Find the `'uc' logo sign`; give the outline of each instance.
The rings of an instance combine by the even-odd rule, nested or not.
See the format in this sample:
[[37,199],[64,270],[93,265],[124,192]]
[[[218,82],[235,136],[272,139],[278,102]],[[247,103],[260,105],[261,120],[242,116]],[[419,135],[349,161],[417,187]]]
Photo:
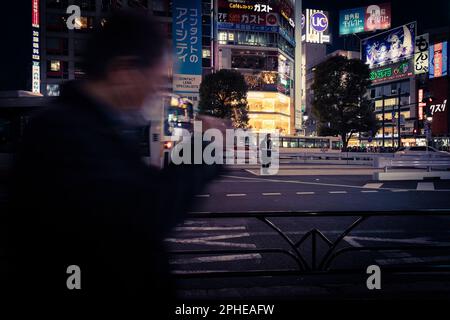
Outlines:
[[318,13],[314,13],[311,17],[311,24],[313,29],[318,32],[324,32],[328,27],[328,20],[327,16],[324,13],[320,12],[316,12]]

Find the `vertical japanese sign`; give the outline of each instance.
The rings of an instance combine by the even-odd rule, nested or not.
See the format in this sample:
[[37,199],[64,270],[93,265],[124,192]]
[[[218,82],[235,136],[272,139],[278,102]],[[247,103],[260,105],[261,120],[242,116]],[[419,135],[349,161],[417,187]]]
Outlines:
[[415,44],[414,68],[414,73],[417,75],[427,73],[429,69],[429,34],[425,34],[420,36],[416,37]]
[[430,46],[429,54],[431,59],[429,69],[429,78],[436,78],[446,76],[448,75],[448,63],[447,42],[443,42]]
[[40,36],[39,13],[39,0],[32,0],[32,93],[40,93]]
[[423,120],[424,118],[424,108],[425,108],[427,104],[424,101],[424,89],[419,89],[418,94],[418,118],[419,120]]
[[174,92],[182,93],[189,92],[198,92],[202,77],[202,24],[201,19],[202,13],[200,0],[174,0],[172,5],[173,23],[172,29],[173,37],[174,63],[173,88]]

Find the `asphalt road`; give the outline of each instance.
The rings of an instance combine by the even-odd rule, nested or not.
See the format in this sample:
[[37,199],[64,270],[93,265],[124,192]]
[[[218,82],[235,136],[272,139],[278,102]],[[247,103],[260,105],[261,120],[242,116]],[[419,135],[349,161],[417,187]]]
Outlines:
[[[310,230],[317,229],[332,243],[357,219],[356,211],[427,210],[421,217],[392,217],[374,216],[365,221],[344,238],[337,248],[362,248],[368,246],[380,246],[392,248],[396,246],[429,246],[427,251],[407,249],[374,252],[358,251],[337,257],[331,264],[331,270],[353,269],[357,272],[350,276],[336,276],[323,274],[318,276],[286,277],[193,279],[180,281],[180,295],[185,298],[202,299],[214,297],[222,298],[265,297],[335,297],[347,294],[352,298],[369,294],[365,284],[367,266],[375,264],[383,268],[429,265],[437,266],[450,265],[450,216],[433,216],[433,210],[450,210],[450,182],[440,181],[424,181],[382,182],[372,181],[370,175],[271,176],[261,177],[244,170],[232,170],[211,185],[198,196],[198,203],[194,211],[198,213],[210,213],[212,218],[188,219],[166,241],[171,250],[239,250],[227,254],[223,252],[197,255],[174,255],[171,259],[171,265],[177,273],[192,273],[217,271],[274,270],[292,269],[298,267],[293,260],[283,254],[257,253],[256,249],[278,248],[289,249],[289,245],[278,233],[256,218],[233,218],[233,213],[261,213],[272,211],[314,211],[318,213],[313,217],[292,217],[274,218],[270,220],[295,243]],[[450,295],[450,275],[445,273],[437,278],[428,274],[385,277],[383,294],[393,296],[412,295],[416,297],[428,294]],[[312,265],[312,244],[310,236],[298,249],[308,265]],[[323,239],[317,239],[316,266],[320,263],[328,247]],[[323,211],[340,211],[344,215],[339,217],[320,216]],[[220,212],[230,213],[230,219],[215,219],[213,214]]]
[[372,175],[342,175],[300,176],[256,176],[244,170],[233,170],[209,186],[205,191],[198,195],[198,204],[194,211],[203,212],[232,212],[255,211],[372,211],[399,210],[450,210],[450,181],[396,181],[382,182],[372,181]]

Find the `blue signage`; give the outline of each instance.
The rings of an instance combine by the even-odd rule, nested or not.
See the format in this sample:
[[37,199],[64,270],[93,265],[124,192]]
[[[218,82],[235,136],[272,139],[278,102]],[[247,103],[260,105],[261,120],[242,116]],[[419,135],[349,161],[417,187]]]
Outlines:
[[173,22],[172,29],[173,46],[175,60],[174,61],[174,73],[186,75],[202,75],[202,15],[201,0],[173,0],[172,9]]
[[365,6],[360,8],[356,8],[347,10],[341,10],[339,16],[340,26],[339,31],[340,35],[356,34],[359,33],[364,32],[365,26]]
[[270,32],[277,33],[278,31],[278,26],[255,25],[247,24],[240,24],[225,22],[219,22],[218,25],[218,29],[225,30],[249,31],[266,32]]
[[430,46],[429,51],[430,58],[429,73],[429,78],[436,78],[446,76],[448,75],[448,42],[442,42],[437,44]]
[[328,27],[328,19],[326,15],[322,12],[315,12],[317,13],[313,13],[311,17],[311,25],[314,30],[318,32],[324,32]]
[[415,22],[399,27],[366,39],[362,40],[361,44],[362,48],[362,60],[372,69],[381,66],[394,63],[412,58],[414,54],[415,44],[416,23]]

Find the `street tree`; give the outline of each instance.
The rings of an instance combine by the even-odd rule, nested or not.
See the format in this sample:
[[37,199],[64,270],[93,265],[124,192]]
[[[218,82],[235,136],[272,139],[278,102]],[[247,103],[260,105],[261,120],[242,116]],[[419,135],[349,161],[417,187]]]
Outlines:
[[377,128],[377,123],[374,112],[374,106],[367,96],[367,91],[371,82],[369,78],[370,72],[368,66],[358,59],[351,59],[341,56],[336,56],[328,59],[317,66],[314,75],[314,81],[312,87],[314,92],[313,105],[313,113],[318,121],[318,131],[319,135],[324,135],[341,136],[344,150],[347,149],[348,143],[355,133],[372,134],[376,132]]
[[240,128],[244,129],[248,128],[248,106],[247,97],[248,87],[242,74],[234,70],[227,70],[223,69],[214,73],[205,76],[200,86],[199,114],[203,114],[231,120],[235,128]]

